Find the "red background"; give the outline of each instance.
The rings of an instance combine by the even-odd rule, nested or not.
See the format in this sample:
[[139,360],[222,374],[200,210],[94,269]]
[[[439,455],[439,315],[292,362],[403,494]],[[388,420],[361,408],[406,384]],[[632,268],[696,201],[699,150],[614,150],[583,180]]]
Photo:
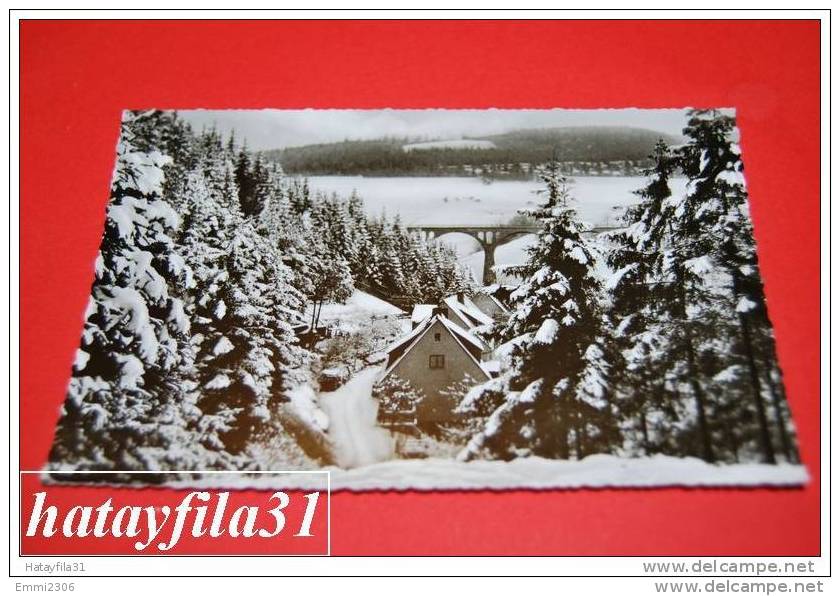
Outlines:
[[21,23],[21,321],[22,469],[37,469],[45,462],[81,328],[101,232],[122,108],[473,108],[736,107],[762,271],[787,389],[811,482],[802,490],[608,490],[336,494],[332,503],[332,552],[336,554],[815,555],[819,554],[819,60],[818,21],[544,21],[414,22],[144,21],[29,21]]

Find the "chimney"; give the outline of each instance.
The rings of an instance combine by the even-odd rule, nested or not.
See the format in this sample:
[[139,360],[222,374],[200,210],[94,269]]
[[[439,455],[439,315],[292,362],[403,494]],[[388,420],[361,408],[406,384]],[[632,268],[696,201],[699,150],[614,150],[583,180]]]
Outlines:
[[458,302],[463,303],[465,298],[465,294],[463,290],[459,291],[456,294]]

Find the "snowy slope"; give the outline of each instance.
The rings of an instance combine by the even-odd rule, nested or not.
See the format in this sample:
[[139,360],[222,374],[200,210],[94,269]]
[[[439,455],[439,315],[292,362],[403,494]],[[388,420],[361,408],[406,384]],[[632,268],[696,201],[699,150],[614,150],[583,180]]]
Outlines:
[[[363,324],[368,323],[373,319],[398,318],[405,314],[401,309],[387,302],[360,290],[355,290],[349,299],[344,303],[331,303],[323,305],[318,325],[334,325],[348,332],[357,331]],[[307,309],[307,321],[311,315],[311,304]]]
[[407,151],[431,149],[444,149],[448,148],[463,149],[491,149],[496,147],[494,142],[487,140],[461,139],[449,140],[414,143],[407,144],[402,146],[403,151]]
[[[528,235],[517,238],[506,244],[499,246],[495,252],[495,262],[497,266],[521,264],[525,263],[527,259],[527,248],[535,243],[537,237],[533,235]],[[478,251],[459,258],[462,264],[467,265],[479,281],[483,273],[484,251]],[[501,277],[497,276],[497,280],[501,283],[513,283],[513,281],[505,277]]]
[[[536,192],[541,189],[541,183],[534,181],[495,181],[491,184],[486,184],[476,177],[389,177],[315,176],[309,178],[311,188],[347,197],[355,189],[364,200],[366,211],[373,216],[378,216],[385,212],[392,215],[399,214],[405,225],[454,223],[480,225],[505,223],[523,208],[533,207],[543,199]],[[576,177],[573,182],[571,189],[580,218],[593,225],[610,225],[616,222],[621,207],[636,203],[639,198],[632,193],[644,185],[646,179],[639,177]],[[465,234],[448,234],[438,239],[454,248],[465,264],[481,279],[484,255],[475,239]],[[518,238],[496,249],[496,264],[519,264],[525,261],[525,249],[533,240],[532,236]],[[671,189],[675,196],[683,196],[686,192],[684,179],[675,178],[671,182]]]
[[330,320],[369,317],[373,315],[385,316],[390,315],[398,316],[404,313],[397,307],[383,300],[357,289],[353,293],[345,303],[333,303],[324,305],[321,312],[321,320]]
[[[355,190],[364,201],[364,208],[369,215],[377,217],[384,212],[392,216],[399,214],[404,225],[439,224],[491,225],[507,222],[522,209],[534,206],[543,200],[537,193],[542,187],[541,182],[500,180],[487,184],[476,177],[373,177],[351,176],[313,176],[308,178],[311,190],[347,197]],[[638,197],[632,193],[645,185],[644,177],[578,177],[573,180],[571,191],[576,200],[575,205],[582,220],[598,226],[612,222],[618,214],[614,207],[638,203]],[[683,196],[686,192],[684,179],[672,179],[671,186],[674,196]]]

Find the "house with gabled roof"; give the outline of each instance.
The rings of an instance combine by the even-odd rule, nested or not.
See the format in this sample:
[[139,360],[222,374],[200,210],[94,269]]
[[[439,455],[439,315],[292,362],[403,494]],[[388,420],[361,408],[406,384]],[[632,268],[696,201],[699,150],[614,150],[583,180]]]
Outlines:
[[510,310],[493,292],[485,289],[481,291],[477,292],[470,297],[471,302],[486,315],[490,317],[497,322],[502,322],[507,320],[510,315]]
[[[411,316],[412,330],[428,319],[435,310],[464,330],[468,331],[472,336],[476,336],[480,330],[489,328],[510,313],[497,299],[491,297],[490,305],[498,305],[497,307],[491,308],[482,305],[486,302],[481,294],[476,294],[469,296],[463,293],[459,293],[445,298],[437,305],[431,304],[418,304],[414,306]],[[481,340],[483,348],[481,360],[488,360],[491,354],[491,346]]]
[[447,309],[446,316],[451,320],[463,328],[471,331],[481,327],[488,327],[494,325],[494,320],[475,305],[467,295],[463,293],[457,294],[444,298],[440,306]]
[[469,376],[477,384],[492,379],[493,364],[481,361],[490,350],[485,342],[451,320],[445,307],[434,307],[426,318],[415,325],[411,331],[387,348],[388,361],[380,382],[394,376],[407,381],[424,395],[417,407],[416,417],[419,422],[445,422],[454,418],[453,405],[442,391]]

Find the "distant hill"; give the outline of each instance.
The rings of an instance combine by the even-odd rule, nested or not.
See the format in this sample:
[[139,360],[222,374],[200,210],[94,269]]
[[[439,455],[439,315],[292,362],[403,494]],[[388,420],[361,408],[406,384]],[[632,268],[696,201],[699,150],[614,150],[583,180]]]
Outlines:
[[534,166],[544,163],[554,157],[560,161],[578,165],[568,169],[586,173],[617,172],[644,166],[657,140],[661,138],[669,144],[679,142],[678,138],[647,129],[625,127],[581,126],[544,129],[523,129],[489,136],[459,139],[443,139],[418,144],[416,139],[398,138],[385,138],[369,140],[355,140],[280,149],[263,152],[267,158],[279,162],[287,173],[309,175],[479,175],[491,177],[530,177]]
[[495,144],[498,149],[520,153],[538,159],[548,159],[556,152],[555,157],[560,161],[598,161],[602,162],[646,159],[651,153],[656,142],[661,139],[670,144],[679,142],[680,138],[659,132],[640,128],[608,126],[582,126],[574,127],[517,130],[501,134],[483,137]]
[[429,150],[449,148],[458,149],[491,149],[496,147],[494,143],[488,140],[468,139],[460,139],[456,140],[449,140],[413,143],[401,146],[404,151],[425,150]]

